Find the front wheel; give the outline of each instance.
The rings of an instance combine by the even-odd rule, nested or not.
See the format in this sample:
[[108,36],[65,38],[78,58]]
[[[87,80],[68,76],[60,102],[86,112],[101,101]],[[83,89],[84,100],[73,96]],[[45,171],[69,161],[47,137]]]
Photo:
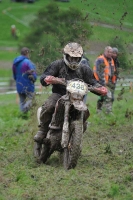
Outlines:
[[77,162],[81,152],[81,143],[83,131],[83,123],[79,121],[76,121],[72,122],[70,129],[70,139],[67,147],[65,148],[64,149],[64,155],[63,162],[64,168],[68,170],[68,169],[75,168],[77,164]]

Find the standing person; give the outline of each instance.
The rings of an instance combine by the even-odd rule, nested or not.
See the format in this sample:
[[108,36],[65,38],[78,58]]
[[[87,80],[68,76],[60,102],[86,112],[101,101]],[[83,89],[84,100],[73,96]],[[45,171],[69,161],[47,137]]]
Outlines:
[[88,65],[89,68],[90,66],[89,59],[87,57],[83,56],[81,62],[83,64]]
[[49,65],[41,76],[40,79],[42,86],[47,86],[52,83],[52,94],[44,103],[41,108],[39,129],[37,133],[34,137],[34,140],[37,144],[36,151],[40,148],[40,144],[41,142],[46,136],[49,129],[49,125],[52,118],[52,114],[54,113],[55,105],[58,100],[62,96],[66,94],[66,88],[64,85],[56,84],[54,81],[54,77],[62,78],[66,80],[70,80],[76,78],[82,79],[85,83],[92,85],[95,87],[99,87],[101,91],[103,88],[97,81],[93,76],[93,72],[90,67],[81,63],[82,58],[83,54],[83,50],[81,45],[77,43],[69,43],[64,47],[63,58],[64,59],[57,60],[53,62]]
[[118,49],[115,47],[113,47],[112,50],[112,58],[113,58],[116,71],[115,70],[116,77],[116,81],[117,81],[119,74],[119,70],[120,64],[118,58]]
[[18,92],[20,103],[20,108],[21,112],[26,113],[28,112],[31,107],[35,89],[35,84],[34,84],[37,78],[37,76],[35,66],[31,61],[29,58],[30,58],[30,52],[28,48],[27,47],[23,47],[21,50],[21,55],[20,55],[14,59],[12,67],[13,77],[16,82],[17,94]]
[[113,95],[112,91],[114,90],[116,81],[116,77],[115,73],[116,69],[115,70],[114,60],[112,58],[112,47],[108,46],[106,48],[105,46],[104,54],[101,55],[96,59],[94,68],[93,69],[94,75],[97,80],[101,85],[106,86],[108,87],[110,91],[110,95],[108,95],[104,97],[102,96],[98,99],[97,104],[97,112],[101,111],[103,108],[107,114],[108,113],[112,112],[112,107]]
[[11,33],[14,38],[17,38],[16,31],[16,26],[15,25],[11,25]]
[[[89,59],[83,55],[81,62],[83,64],[88,66],[89,68],[90,66]],[[85,104],[87,101],[87,93],[84,97],[84,100],[83,100]]]
[[[116,78],[116,82],[117,82],[119,75],[119,70],[120,64],[118,58],[118,49],[115,47],[113,47],[112,50],[112,58],[113,58],[116,71],[115,72]],[[114,100],[114,95],[116,84],[115,82],[115,86],[113,92],[113,102]]]

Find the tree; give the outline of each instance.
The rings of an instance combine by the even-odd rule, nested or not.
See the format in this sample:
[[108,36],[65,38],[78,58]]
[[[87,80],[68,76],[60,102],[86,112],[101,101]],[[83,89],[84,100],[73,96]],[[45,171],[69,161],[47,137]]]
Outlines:
[[51,62],[59,57],[63,47],[69,42],[71,42],[69,41],[81,43],[79,44],[84,45],[91,35],[92,34],[92,30],[87,16],[84,16],[82,12],[78,9],[72,7],[67,10],[60,10],[56,2],[53,2],[49,4],[48,3],[47,7],[41,9],[37,14],[36,18],[31,24],[31,30],[30,34],[26,36],[22,42],[21,47],[26,45],[27,46],[34,51],[32,53],[32,57],[33,57],[35,62],[38,62],[38,69],[40,66],[40,71],[41,69],[41,65],[47,65]]
[[125,45],[124,44],[123,40],[119,37],[114,37],[116,38],[112,38],[109,43],[111,47],[115,47],[118,48],[119,53],[119,57],[120,67],[121,68],[125,70],[129,68],[129,63],[127,54]]

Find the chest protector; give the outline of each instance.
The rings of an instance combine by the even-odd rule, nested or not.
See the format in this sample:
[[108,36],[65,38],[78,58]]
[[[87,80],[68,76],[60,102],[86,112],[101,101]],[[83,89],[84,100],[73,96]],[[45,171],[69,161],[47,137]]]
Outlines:
[[66,80],[70,80],[76,78],[82,79],[83,81],[83,73],[82,75],[81,71],[79,66],[76,70],[73,70],[69,71],[69,74],[68,72],[68,68],[67,70],[65,65],[60,65],[60,67],[58,77],[61,78],[65,78]]
[[[111,78],[112,83],[115,83],[116,81],[116,76],[114,74],[115,70],[116,71],[113,59],[111,59],[111,65],[106,58],[105,59],[104,55],[102,55],[97,58],[102,58],[104,61],[105,66],[104,69],[104,77],[106,84],[108,83],[110,76]],[[97,81],[99,81],[99,79],[96,67],[95,65],[93,68],[94,75]],[[113,74],[110,75],[111,69],[110,70],[111,66],[113,70]]]

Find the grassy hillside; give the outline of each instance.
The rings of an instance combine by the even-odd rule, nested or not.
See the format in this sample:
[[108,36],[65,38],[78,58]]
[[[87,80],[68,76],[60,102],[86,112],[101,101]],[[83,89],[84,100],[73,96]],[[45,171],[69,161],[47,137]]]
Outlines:
[[[57,154],[58,153],[54,153],[45,165],[38,165],[35,161],[33,155],[33,137],[38,129],[37,125],[36,115],[37,107],[41,105],[48,96],[49,89],[42,89],[47,93],[36,96],[36,101],[34,107],[31,111],[27,120],[22,118],[18,106],[18,98],[16,94],[4,95],[0,94],[0,174],[0,200],[133,200],[133,142],[133,106],[132,108],[133,91],[127,87],[124,94],[120,97],[120,91],[116,91],[115,96],[115,100],[113,106],[113,115],[109,116],[102,113],[99,116],[96,112],[96,106],[97,96],[93,94],[89,93],[87,103],[90,110],[89,126],[83,138],[83,148],[81,156],[75,169],[68,171],[64,170]],[[94,61],[98,53],[102,50],[112,36],[121,36],[126,43],[130,58],[132,55],[132,40],[133,0],[96,0],[70,0],[70,3],[65,3],[57,2],[60,9],[66,9],[70,6],[75,6],[83,10],[84,15],[88,14],[93,27],[93,35],[86,45],[86,49],[90,58]],[[43,6],[48,4],[51,0],[38,0],[33,4],[21,3],[17,3],[7,0],[3,0],[0,4],[0,77],[11,76],[11,61],[18,55],[17,46],[22,38],[30,31],[29,25],[30,21],[34,19],[36,12]],[[10,28],[14,23],[20,32],[20,37],[16,40],[12,38]]]
[[[95,50],[97,55],[101,51],[108,42],[110,38],[120,36],[124,40],[127,47],[128,53],[132,52],[131,43],[133,42],[132,37],[133,27],[132,23],[133,19],[133,11],[132,9],[133,3],[131,0],[121,1],[114,1],[116,0],[109,1],[99,0],[95,1],[91,0],[82,0],[84,1],[76,0],[70,0],[69,3],[58,2],[57,0],[57,4],[61,10],[62,9],[66,10],[71,6],[75,6],[83,11],[85,16],[89,16],[90,21],[94,23],[92,24],[93,30],[93,35],[90,40],[98,45],[88,42],[86,49],[90,51],[91,49]],[[37,0],[34,4],[26,3],[15,3],[9,0],[5,0],[0,3],[0,16],[1,22],[0,27],[1,25],[0,40],[0,46],[2,47],[17,47],[17,46],[21,39],[23,37],[27,34],[30,29],[29,24],[34,18],[39,9],[46,6],[50,1],[48,0],[42,1],[44,0]],[[15,40],[11,35],[11,25],[15,24],[17,29],[20,33],[19,39]],[[11,60],[10,54],[6,54],[0,53],[0,57],[4,60],[6,59]],[[111,25],[111,26],[104,26],[100,23]],[[12,49],[13,53],[16,51]],[[4,48],[4,53],[6,49]]]

